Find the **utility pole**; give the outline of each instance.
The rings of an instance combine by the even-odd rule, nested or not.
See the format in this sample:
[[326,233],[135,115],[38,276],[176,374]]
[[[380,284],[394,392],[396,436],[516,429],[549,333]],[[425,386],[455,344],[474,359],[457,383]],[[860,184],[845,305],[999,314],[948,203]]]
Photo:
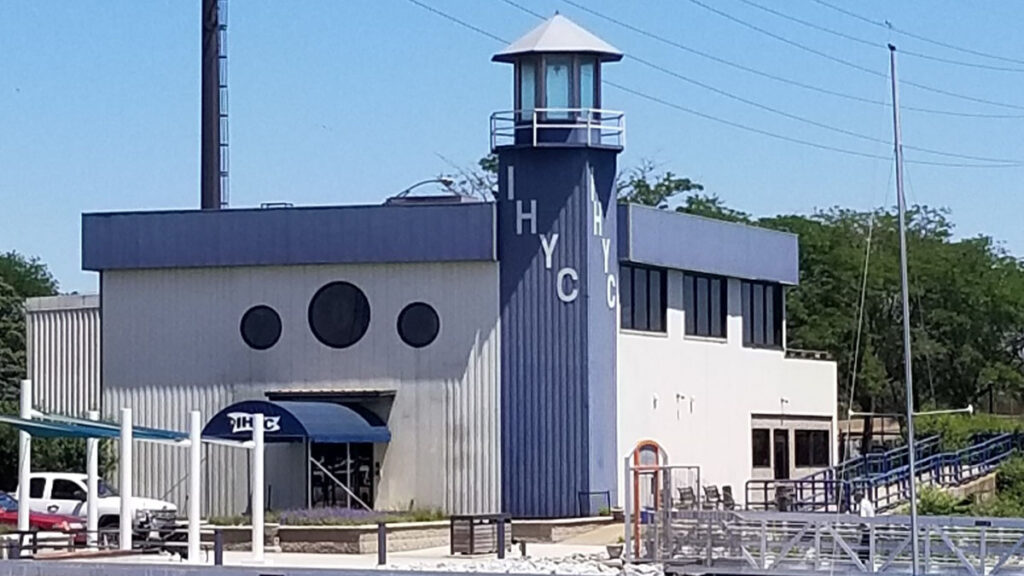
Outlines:
[[896,170],[896,179],[900,240],[900,256],[902,295],[905,378],[908,446],[909,480],[911,518],[912,574],[917,576],[919,563],[916,475],[916,450],[914,436],[914,407],[911,341],[906,226],[906,204],[903,186],[903,153],[902,149],[896,64],[896,47],[889,43],[893,107],[894,139]]

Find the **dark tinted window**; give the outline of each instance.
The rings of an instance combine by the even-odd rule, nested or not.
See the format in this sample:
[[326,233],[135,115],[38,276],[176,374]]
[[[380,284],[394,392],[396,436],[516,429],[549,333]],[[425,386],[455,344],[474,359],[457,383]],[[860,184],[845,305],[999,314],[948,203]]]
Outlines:
[[83,492],[82,487],[71,481],[60,479],[55,479],[53,482],[53,487],[51,493],[51,498],[55,500],[77,500],[76,493]]
[[415,348],[422,348],[432,343],[439,333],[440,323],[439,317],[435,309],[426,303],[416,302],[405,307],[398,316],[397,327],[400,338],[408,345]]
[[782,348],[784,343],[782,334],[784,305],[783,300],[783,289],[781,285],[756,282],[749,282],[743,281],[741,285],[741,289],[743,324],[743,342],[745,346],[759,347]]
[[29,494],[30,498],[42,498],[44,493],[45,485],[45,479],[41,478],[35,478],[30,480],[30,490]]
[[308,322],[315,337],[322,343],[333,348],[346,348],[358,342],[366,333],[370,320],[370,308],[366,295],[358,288],[349,282],[334,282],[324,286],[313,296],[308,309]]
[[756,468],[761,467],[770,467],[770,438],[769,429],[752,429],[752,466]]
[[683,279],[685,323],[686,334],[691,335],[721,338],[726,337],[727,291],[727,280],[723,278],[690,274],[685,274]]
[[827,430],[796,430],[794,434],[796,459],[796,467],[829,467],[829,434]]
[[247,345],[256,350],[265,350],[271,348],[279,340],[282,329],[281,319],[276,311],[268,306],[260,305],[251,308],[243,314],[240,324],[241,336]]
[[621,328],[630,330],[666,332],[666,270],[623,265],[620,268],[620,306]]

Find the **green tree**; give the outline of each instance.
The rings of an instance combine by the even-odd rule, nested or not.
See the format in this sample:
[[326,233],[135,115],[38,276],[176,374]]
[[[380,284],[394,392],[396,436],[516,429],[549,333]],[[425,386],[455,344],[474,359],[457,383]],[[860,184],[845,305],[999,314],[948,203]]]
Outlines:
[[[20,382],[26,375],[25,317],[24,302],[26,298],[57,294],[57,283],[44,264],[36,258],[27,258],[13,251],[0,255],[0,414],[17,414]],[[33,467],[38,470],[80,471],[84,469],[85,445],[83,440],[65,439],[34,439],[33,444]],[[13,490],[17,484],[17,469],[18,453],[17,432],[12,426],[0,425],[0,489]]]
[[687,178],[682,178],[669,171],[657,174],[658,167],[652,160],[643,160],[638,166],[629,171],[625,177],[620,177],[616,185],[617,196],[620,202],[637,204],[666,209],[679,200],[680,195],[689,192],[695,191],[699,192],[703,190],[703,186]]
[[28,258],[14,251],[9,251],[0,255],[0,278],[13,288],[14,292],[23,298],[53,295],[57,293],[58,284],[46,266],[36,257]]

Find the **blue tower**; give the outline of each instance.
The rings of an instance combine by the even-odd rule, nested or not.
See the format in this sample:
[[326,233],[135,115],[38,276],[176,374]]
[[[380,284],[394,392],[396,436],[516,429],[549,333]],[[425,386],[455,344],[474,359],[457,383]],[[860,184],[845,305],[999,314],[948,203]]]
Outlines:
[[501,365],[502,503],[504,511],[518,517],[554,517],[596,512],[591,502],[615,498],[618,463],[616,451],[616,358],[618,271],[615,177],[624,139],[624,115],[601,109],[601,64],[622,59],[622,53],[558,13],[493,57],[514,66],[514,110],[491,115],[491,145],[499,160],[498,232],[499,240],[501,324]]

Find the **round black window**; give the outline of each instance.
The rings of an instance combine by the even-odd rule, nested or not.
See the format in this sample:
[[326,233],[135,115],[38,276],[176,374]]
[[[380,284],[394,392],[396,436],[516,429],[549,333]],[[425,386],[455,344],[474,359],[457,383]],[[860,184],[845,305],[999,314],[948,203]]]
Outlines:
[[320,342],[332,348],[346,348],[358,342],[366,333],[370,320],[370,308],[366,295],[358,288],[349,282],[334,282],[324,286],[317,291],[310,302],[308,310],[308,320],[311,331]]
[[432,343],[439,333],[440,323],[439,317],[435,309],[426,303],[416,302],[405,307],[398,316],[397,327],[398,333],[403,342],[414,348],[422,348]]
[[256,350],[266,350],[275,345],[281,336],[282,328],[281,320],[277,312],[271,307],[264,305],[258,305],[247,310],[242,317],[240,325],[241,336],[247,345]]

